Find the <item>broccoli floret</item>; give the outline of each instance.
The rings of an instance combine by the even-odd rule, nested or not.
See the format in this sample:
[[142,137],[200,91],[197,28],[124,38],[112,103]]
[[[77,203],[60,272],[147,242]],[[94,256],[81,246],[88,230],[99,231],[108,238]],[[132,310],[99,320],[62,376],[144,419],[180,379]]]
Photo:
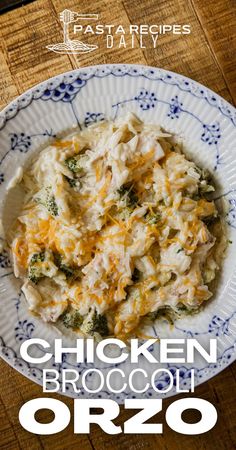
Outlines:
[[135,282],[139,281],[140,279],[140,275],[141,275],[140,271],[136,268],[135,267],[132,275],[132,281]]
[[56,202],[55,197],[54,195],[48,195],[46,199],[45,205],[49,213],[53,216],[58,216],[58,207]]
[[59,270],[61,270],[66,276],[66,278],[69,278],[73,276],[75,271],[73,270],[75,269],[67,265],[62,262],[62,256],[58,253],[53,253],[54,261]]
[[121,198],[122,197],[123,197],[127,194],[128,190],[124,185],[122,186],[118,189],[117,190],[117,191]]
[[208,169],[200,169],[200,180],[204,180],[208,182],[211,182],[212,180],[212,175]]
[[41,197],[36,197],[35,200],[38,203],[44,206],[52,216],[58,216],[59,212],[55,197],[52,193],[51,195],[51,186],[48,186],[45,190],[45,195],[44,195]]
[[170,307],[172,306],[167,305],[162,307],[151,313],[149,313],[145,316],[148,320],[153,322],[154,321],[160,318],[167,320],[170,324],[173,324],[175,319],[178,318],[182,317],[184,315],[193,315],[199,312],[199,307],[193,308],[188,307],[182,304],[180,304],[175,308]]
[[105,316],[98,314],[96,310],[88,314],[85,318],[76,310],[72,310],[66,311],[61,317],[64,325],[68,328],[80,328],[83,333],[91,335],[94,335],[94,333],[98,333],[102,336],[107,336],[109,333],[108,325],[107,324],[107,320]]
[[138,203],[139,199],[137,195],[133,189],[131,189],[128,194],[128,200],[129,198],[128,205],[128,206],[132,207],[136,207],[136,206]]
[[[198,196],[203,197],[204,195],[214,191],[216,190],[212,184],[212,176],[208,169],[202,169],[198,167],[196,167],[196,171],[199,173],[200,177],[200,184],[198,190]],[[198,200],[198,198],[195,199]]]
[[83,316],[76,310],[70,310],[72,311],[65,312],[61,317],[62,320],[65,327],[70,328],[78,328],[82,325],[83,321]]
[[30,263],[32,263],[43,262],[45,259],[45,251],[41,251],[43,252],[35,253],[33,254],[31,258]]
[[59,268],[66,276],[66,278],[69,278],[73,276],[74,274],[74,269],[69,266],[65,265],[66,264],[61,264]]
[[152,225],[157,223],[161,218],[161,213],[159,212],[155,212],[157,213],[147,213],[145,214],[145,218],[147,222],[148,223]]
[[102,336],[107,336],[109,333],[108,325],[106,316],[98,314],[96,310],[95,311],[89,314],[88,315],[84,321],[82,325],[81,330],[86,334],[88,334],[93,335],[95,332],[100,334]]
[[218,218],[218,214],[215,214],[202,218],[202,221],[206,224],[204,225],[208,226],[212,225],[219,220]]
[[32,266],[30,266],[28,270],[28,276],[29,280],[33,282],[35,284],[37,284],[42,277],[41,273],[39,269],[39,268]]
[[65,163],[71,172],[76,173],[82,170],[81,166],[80,168],[79,160],[74,157],[70,157],[65,160]]
[[28,278],[35,284],[37,284],[42,277],[44,276],[41,272],[41,264],[39,264],[45,260],[45,253],[43,250],[42,252],[36,253],[32,255],[29,265],[28,272]]
[[207,194],[211,192],[214,192],[215,190],[214,186],[213,186],[209,184],[204,183],[206,182],[201,182],[201,183],[198,190],[200,196],[205,196],[203,195]]
[[173,320],[171,316],[173,315],[173,311],[171,307],[167,305],[163,307],[162,307],[155,311],[147,314],[147,318],[152,321],[154,321],[159,318],[161,318],[161,317],[166,319],[171,323],[173,323]]
[[179,304],[177,307],[177,314],[181,316],[182,315],[193,315],[199,312],[200,307],[187,307],[187,306],[183,304]]
[[77,180],[73,178],[74,179],[68,178],[70,177],[65,176],[66,179],[69,184],[72,188],[76,187],[77,181]]
[[136,207],[139,201],[139,199],[133,187],[133,185],[123,185],[117,191],[123,201],[125,201],[125,206],[126,206],[133,209],[134,208]]

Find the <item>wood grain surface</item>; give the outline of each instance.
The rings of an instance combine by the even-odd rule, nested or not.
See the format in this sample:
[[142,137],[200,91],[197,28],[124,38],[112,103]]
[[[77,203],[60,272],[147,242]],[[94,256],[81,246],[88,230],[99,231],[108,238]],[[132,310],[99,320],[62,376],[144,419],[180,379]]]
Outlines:
[[[95,2],[88,0],[40,0],[0,15],[0,108],[4,106],[22,92],[47,78],[68,70],[86,65],[106,63],[135,63],[152,65],[175,71],[190,77],[206,85],[232,103],[236,101],[236,5],[235,0],[99,0]],[[18,415],[21,405],[31,399],[44,396],[41,388],[13,370],[0,359],[0,448],[9,450],[24,449],[34,450],[41,449],[119,450],[128,448],[130,450],[233,450],[236,446],[236,364],[232,365],[213,379],[196,389],[196,396],[206,399],[216,406],[219,418],[217,424],[213,430],[203,435],[193,437],[178,434],[164,425],[164,435],[127,435],[111,436],[107,435],[94,425],[89,435],[73,435],[72,424],[58,435],[47,436],[37,436],[24,430],[19,423]],[[97,52],[81,55],[60,55],[47,50],[46,45],[62,41],[62,28],[58,15],[65,7],[82,13],[98,13],[102,23],[122,24],[124,27],[130,24],[191,24],[191,34],[186,36],[164,35],[159,37],[157,49],[153,49],[149,40],[144,40],[145,48],[140,48],[136,37],[135,48],[107,49],[101,38]],[[163,412],[155,417],[155,421],[165,423],[165,410],[174,398],[164,401]],[[123,410],[117,422],[121,424],[133,413]],[[39,416],[42,421],[50,420],[50,413],[46,411]],[[55,395],[69,406],[72,412],[72,400]],[[196,421],[196,413],[190,411],[188,420]],[[88,37],[87,42],[91,44],[94,39]]]

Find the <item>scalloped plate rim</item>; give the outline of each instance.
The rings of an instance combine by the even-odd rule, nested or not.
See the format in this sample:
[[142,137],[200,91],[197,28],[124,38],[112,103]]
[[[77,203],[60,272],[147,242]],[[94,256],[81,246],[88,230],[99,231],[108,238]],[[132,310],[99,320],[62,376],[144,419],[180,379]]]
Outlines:
[[[60,73],[32,86],[14,99],[0,111],[0,118],[6,119],[6,121],[14,119],[17,113],[8,119],[5,114],[14,106],[15,106],[26,96],[31,94],[39,87],[46,87],[50,82],[63,79],[64,77],[78,73],[78,75],[82,72],[87,70],[106,69],[114,69],[118,67],[126,68],[126,67],[130,69],[135,68],[139,71],[148,70],[160,71],[167,75],[179,78],[179,79],[190,82],[207,92],[211,94],[219,101],[224,103],[232,113],[236,112],[234,106],[218,94],[209,88],[187,76],[166,69],[140,64],[124,64],[120,63],[118,64],[105,64],[84,66],[65,72]],[[27,367],[21,369],[19,365],[15,365],[14,361],[20,357],[15,357],[11,361],[5,355],[1,354],[1,357],[13,368],[31,380],[42,386],[41,382],[37,378],[33,378],[32,374],[26,373],[31,367],[30,363]],[[198,386],[214,377],[235,361],[236,357],[236,351],[234,351],[233,356],[229,362],[224,367],[218,365],[214,374],[208,374],[207,379],[203,379],[196,385]],[[58,392],[62,395],[68,396],[68,393]],[[217,107],[218,105],[209,104],[212,107]],[[3,129],[4,127],[6,122],[3,122]],[[176,393],[172,393],[171,395],[176,395]],[[111,74],[104,75],[104,77]]]

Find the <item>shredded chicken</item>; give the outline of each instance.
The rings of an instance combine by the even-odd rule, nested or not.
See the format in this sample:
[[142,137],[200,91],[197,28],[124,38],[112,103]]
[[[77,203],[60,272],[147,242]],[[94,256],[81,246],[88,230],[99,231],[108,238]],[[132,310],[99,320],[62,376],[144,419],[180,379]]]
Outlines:
[[[30,309],[41,316],[43,320],[55,322],[67,312],[80,315],[78,320],[73,319],[71,327],[89,334],[88,325],[92,311],[107,319],[108,333],[122,338],[138,335],[145,318],[155,317],[155,313],[166,308],[170,311],[195,312],[212,295],[209,284],[215,277],[220,264],[215,258],[219,245],[223,251],[226,242],[215,203],[209,199],[208,192],[215,189],[210,183],[208,174],[186,158],[176,137],[162,130],[160,126],[144,124],[132,113],[113,122],[101,122],[54,143],[40,153],[29,169],[24,172],[22,182],[26,192],[25,203],[13,231],[12,249],[15,275],[24,279],[23,290]],[[21,181],[22,173],[18,173],[17,181]]]

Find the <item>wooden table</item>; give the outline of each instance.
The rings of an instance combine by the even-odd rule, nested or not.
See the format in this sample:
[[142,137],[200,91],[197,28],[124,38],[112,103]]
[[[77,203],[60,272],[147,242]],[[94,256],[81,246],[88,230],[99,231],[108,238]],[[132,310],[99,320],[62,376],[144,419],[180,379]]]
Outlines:
[[[140,63],[166,68],[188,76],[204,84],[218,93],[232,103],[236,98],[236,37],[234,28],[236,24],[235,0],[112,0],[99,0],[95,2],[86,0],[39,0],[6,13],[0,16],[1,37],[0,72],[0,107],[4,106],[18,95],[35,84],[59,73],[85,65],[107,63]],[[115,437],[104,434],[97,426],[93,426],[90,435],[77,436],[73,434],[72,425],[60,434],[47,437],[34,435],[23,430],[18,421],[19,407],[28,400],[42,396],[42,389],[16,372],[4,362],[0,360],[0,448],[9,450],[24,449],[34,450],[43,448],[56,450],[77,448],[81,450],[108,450],[112,449],[147,450],[151,449],[180,450],[188,449],[195,450],[233,450],[236,446],[236,364],[231,365],[228,369],[197,389],[196,395],[213,403],[217,408],[219,415],[218,423],[213,430],[201,436],[191,437],[179,435],[164,425],[164,435],[120,435]],[[157,49],[152,49],[150,43],[146,42],[146,48],[140,49],[137,39],[135,49],[107,49],[102,42],[98,51],[82,55],[60,55],[47,50],[46,45],[62,41],[62,30],[58,13],[65,8],[84,13],[98,13],[103,23],[121,24],[125,27],[130,24],[190,24],[192,32],[189,36],[167,35],[159,37]],[[164,402],[164,410],[155,418],[164,423],[164,412],[173,399]],[[123,411],[118,423],[122,423],[132,413]],[[62,400],[72,408],[72,401],[63,396]],[[41,414],[42,420],[50,419],[50,413]],[[194,420],[194,413],[190,419]]]

